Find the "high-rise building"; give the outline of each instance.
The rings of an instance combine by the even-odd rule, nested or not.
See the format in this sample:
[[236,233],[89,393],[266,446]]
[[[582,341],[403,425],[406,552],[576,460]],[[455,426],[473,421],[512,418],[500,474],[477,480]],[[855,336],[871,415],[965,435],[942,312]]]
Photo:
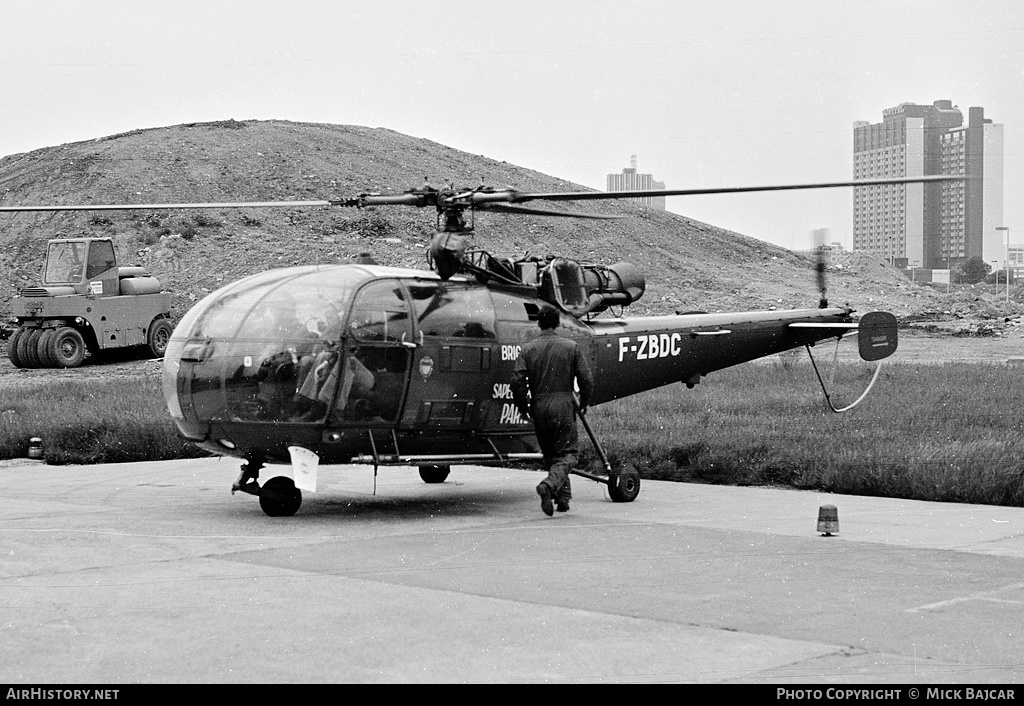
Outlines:
[[969,181],[854,187],[853,249],[876,254],[899,266],[949,268],[976,256],[1005,267],[1006,248],[997,229],[1003,217],[1003,127],[984,117],[982,107],[970,107],[966,127],[960,110],[948,100],[936,100],[931,106],[906,103],[883,111],[883,121],[874,125],[864,121],[854,122],[854,179],[861,179],[949,174],[970,176]]
[[[631,158],[631,167],[623,169],[621,174],[607,174],[607,191],[630,191],[664,189],[666,184],[654,180],[653,175],[637,173],[637,158],[634,154]],[[665,210],[665,196],[655,196],[653,197],[640,197],[632,200],[639,202],[649,207]]]

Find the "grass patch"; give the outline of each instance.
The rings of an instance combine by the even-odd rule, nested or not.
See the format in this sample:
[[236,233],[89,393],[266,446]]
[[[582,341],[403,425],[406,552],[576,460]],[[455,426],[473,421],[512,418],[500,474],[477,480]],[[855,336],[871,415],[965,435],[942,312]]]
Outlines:
[[64,380],[55,382],[6,384],[0,389],[0,458],[26,457],[29,438],[36,436],[42,438],[44,459],[51,464],[83,464],[162,460],[205,456],[209,454],[180,438],[164,404],[159,378],[132,378],[97,381]]
[[[631,462],[646,479],[756,486],[782,486],[839,493],[1014,506],[1024,506],[1024,377],[1009,366],[966,364],[927,365],[888,363],[871,394],[860,406],[841,415],[828,411],[809,364],[778,359],[715,373],[691,391],[677,384],[591,409],[588,418],[614,464]],[[0,391],[0,458],[25,457],[30,436],[42,437],[47,462],[82,464],[173,459],[208,455],[179,437],[168,415],[157,378],[6,384]],[[842,363],[824,372],[837,407],[854,400],[869,382],[869,372],[864,364]],[[596,454],[581,428],[581,465],[596,462]]]
[[[828,410],[809,365],[774,362],[743,366],[712,375],[693,390],[666,387],[591,410],[590,422],[613,461],[633,463],[644,478],[737,485],[776,485],[850,494],[989,504],[1024,506],[1024,415],[1019,404],[1024,398],[1024,377],[1003,365],[946,364],[940,365],[888,364],[871,394],[860,406],[840,415]],[[830,389],[838,407],[858,397],[870,378],[864,365],[840,363]],[[594,456],[588,441],[580,440],[587,462]]]

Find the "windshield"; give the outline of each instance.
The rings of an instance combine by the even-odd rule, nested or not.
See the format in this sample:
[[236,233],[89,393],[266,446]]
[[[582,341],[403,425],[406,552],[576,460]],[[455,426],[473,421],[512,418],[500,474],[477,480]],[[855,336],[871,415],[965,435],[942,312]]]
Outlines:
[[48,244],[44,280],[44,284],[76,284],[81,282],[84,270],[86,243],[81,241],[61,241]]

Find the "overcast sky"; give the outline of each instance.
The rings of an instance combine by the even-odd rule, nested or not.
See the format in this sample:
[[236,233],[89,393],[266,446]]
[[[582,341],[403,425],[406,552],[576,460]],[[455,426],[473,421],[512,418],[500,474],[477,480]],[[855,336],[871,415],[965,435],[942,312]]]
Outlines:
[[[383,127],[512,163],[599,190],[636,155],[639,169],[673,188],[759,185],[852,179],[852,125],[857,119],[880,123],[885,107],[949,99],[964,112],[976,105],[1005,130],[1005,223],[1018,243],[1024,240],[1024,4],[1016,0],[858,0],[849,2],[796,0],[562,0],[505,2],[445,0],[276,1],[158,0],[0,0],[0,156],[137,129],[224,119],[274,119]],[[811,229],[829,228],[833,239],[851,245],[852,189],[793,193],[669,198],[670,210],[787,247],[807,248]]]

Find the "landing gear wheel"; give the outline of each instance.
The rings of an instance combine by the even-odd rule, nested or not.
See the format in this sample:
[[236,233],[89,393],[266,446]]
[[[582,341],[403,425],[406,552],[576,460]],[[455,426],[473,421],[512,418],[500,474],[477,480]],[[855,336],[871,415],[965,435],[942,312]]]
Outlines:
[[57,367],[66,368],[79,367],[85,359],[86,347],[83,337],[77,330],[67,327],[60,327],[50,342],[50,356],[56,363]]
[[161,358],[164,356],[173,328],[169,320],[165,319],[157,319],[151,325],[147,337],[147,347],[150,354],[155,358]]
[[268,480],[260,490],[259,503],[266,515],[273,517],[284,517],[294,515],[298,510],[302,501],[301,491],[295,487],[292,479],[282,476],[278,476]]
[[632,502],[638,496],[640,489],[640,477],[638,472],[631,467],[626,467],[619,472],[613,473],[609,476],[608,488],[611,499],[615,502]]
[[9,339],[7,345],[8,355],[13,365],[20,368],[26,367],[19,354],[19,340],[26,334],[26,329],[22,328],[18,328],[15,332]]
[[423,481],[430,484],[444,483],[450,472],[450,465],[421,465],[419,468],[419,473]]

